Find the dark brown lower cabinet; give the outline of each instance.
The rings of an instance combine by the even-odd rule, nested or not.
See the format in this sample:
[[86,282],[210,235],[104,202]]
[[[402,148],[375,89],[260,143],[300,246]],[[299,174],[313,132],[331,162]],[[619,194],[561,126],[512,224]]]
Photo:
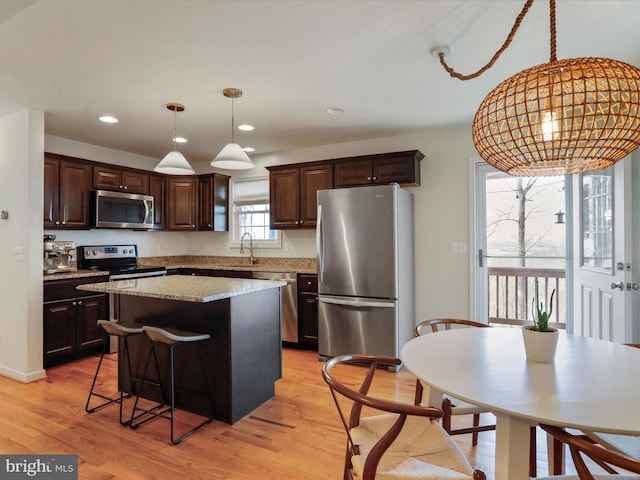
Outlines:
[[311,274],[298,274],[298,310],[299,342],[305,349],[318,350],[318,296],[317,275]]
[[107,281],[107,277],[93,277],[89,279],[82,279],[64,280],[45,282],[44,289],[43,321],[43,366],[46,368],[97,353],[102,348],[104,332],[97,325],[98,319],[109,319],[108,295],[74,290],[78,285],[103,281]]

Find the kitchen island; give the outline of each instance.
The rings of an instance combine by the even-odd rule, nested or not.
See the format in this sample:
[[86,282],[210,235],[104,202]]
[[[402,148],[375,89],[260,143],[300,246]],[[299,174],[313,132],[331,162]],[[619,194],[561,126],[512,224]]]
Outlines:
[[[205,348],[205,367],[214,397],[215,418],[231,425],[275,395],[275,381],[281,378],[282,370],[281,362],[280,289],[286,282],[233,278],[172,275],[79,285],[77,289],[114,295],[119,321],[135,321],[142,324],[179,329],[210,334],[211,338]],[[203,390],[197,349],[185,346],[177,359],[176,375],[179,389],[197,391]],[[130,337],[129,345],[134,377],[142,375],[143,364],[151,344],[144,335]],[[178,396],[176,407],[207,416],[207,404],[196,397]],[[126,392],[131,392],[131,383],[122,350],[119,349],[119,388]],[[158,355],[164,385],[169,386],[168,355]],[[158,389],[146,388],[141,394],[146,398],[158,401],[162,398]]]

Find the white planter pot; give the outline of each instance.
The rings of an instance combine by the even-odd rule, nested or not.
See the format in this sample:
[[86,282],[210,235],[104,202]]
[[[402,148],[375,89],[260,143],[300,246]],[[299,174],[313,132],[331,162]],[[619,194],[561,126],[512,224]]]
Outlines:
[[527,359],[535,362],[544,363],[551,363],[554,361],[558,340],[559,334],[558,330],[553,329],[553,331],[541,332],[533,330],[529,327],[523,327],[522,331],[526,354]]

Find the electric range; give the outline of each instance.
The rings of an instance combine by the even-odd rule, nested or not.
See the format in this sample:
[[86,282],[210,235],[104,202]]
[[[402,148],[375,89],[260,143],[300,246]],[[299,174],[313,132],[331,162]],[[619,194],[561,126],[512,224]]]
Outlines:
[[[168,274],[165,267],[138,267],[138,252],[137,245],[101,245],[77,246],[77,268],[82,269],[90,269],[108,272],[110,281],[160,276]],[[119,295],[109,294],[109,320],[113,322],[119,322]],[[109,353],[116,353],[118,349],[118,338],[111,336],[110,340]]]
[[137,245],[127,244],[129,245],[101,245],[81,246],[77,247],[77,266],[81,269],[89,269],[109,272],[109,276],[110,280],[114,280],[129,279],[165,275],[166,271],[166,267],[142,267],[138,266],[138,252]]

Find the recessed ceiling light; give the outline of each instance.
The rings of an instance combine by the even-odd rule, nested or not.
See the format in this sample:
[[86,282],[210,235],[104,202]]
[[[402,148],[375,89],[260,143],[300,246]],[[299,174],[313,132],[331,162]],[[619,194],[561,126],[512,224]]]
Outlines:
[[251,147],[243,147],[242,150],[246,152],[254,152],[255,150],[255,148]]
[[105,123],[117,123],[118,121],[118,119],[112,116],[108,115],[105,115],[100,117],[99,116],[99,120]]
[[188,140],[186,138],[180,137],[176,137],[172,140],[175,141],[177,143],[187,143]]
[[254,130],[254,127],[251,125],[246,124],[242,124],[237,127],[239,130],[246,131],[250,131]]
[[325,112],[330,115],[337,115],[344,114],[346,111],[346,109],[342,107],[330,107],[326,109]]

